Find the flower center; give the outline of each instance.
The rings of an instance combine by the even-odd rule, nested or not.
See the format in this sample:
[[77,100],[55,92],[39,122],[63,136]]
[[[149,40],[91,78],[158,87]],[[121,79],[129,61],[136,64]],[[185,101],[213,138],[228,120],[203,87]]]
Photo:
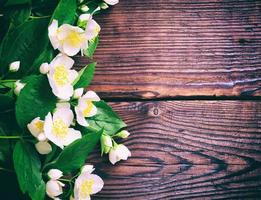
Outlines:
[[84,117],[88,117],[94,106],[91,100],[87,100],[86,103],[86,107],[83,111],[83,113]]
[[80,187],[80,194],[81,198],[85,198],[89,196],[90,196],[91,192],[92,194],[92,189],[94,182],[94,180],[92,179],[88,180],[87,180],[82,183]]
[[67,84],[68,82],[69,84],[69,74],[68,69],[65,69],[67,68],[63,65],[59,65],[61,66],[57,66],[56,65],[55,70],[53,77],[57,85],[63,86]]
[[41,121],[37,121],[36,123],[35,121],[35,126],[40,132],[44,130],[43,129],[44,123]]
[[62,119],[59,118],[54,121],[52,130],[55,135],[60,138],[64,138],[67,135],[68,131],[68,126],[64,123]]
[[80,46],[82,42],[82,38],[80,34],[74,31],[71,31],[67,36],[65,40],[66,42],[67,40],[69,44],[74,47],[78,47]]

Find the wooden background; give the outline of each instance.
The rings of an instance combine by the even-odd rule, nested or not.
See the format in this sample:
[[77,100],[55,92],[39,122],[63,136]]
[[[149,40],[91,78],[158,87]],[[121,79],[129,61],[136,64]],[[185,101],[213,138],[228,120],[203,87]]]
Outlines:
[[[89,89],[95,90],[112,105],[128,124],[131,135],[128,139],[123,141],[132,151],[132,157],[127,161],[112,166],[106,157],[98,158],[98,151],[91,156],[90,162],[94,163],[98,173],[105,179],[105,186],[102,192],[96,195],[93,199],[150,200],[157,199],[261,199],[261,32],[261,0],[169,0],[122,0],[119,4],[96,19],[102,26],[100,43],[95,58],[99,63],[93,83]],[[79,68],[90,61],[79,57],[76,64]]]

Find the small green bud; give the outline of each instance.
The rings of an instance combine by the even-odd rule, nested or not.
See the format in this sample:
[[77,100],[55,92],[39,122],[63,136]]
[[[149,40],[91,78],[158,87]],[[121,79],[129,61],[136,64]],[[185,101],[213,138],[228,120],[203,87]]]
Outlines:
[[86,5],[82,5],[80,8],[81,11],[83,12],[87,12],[89,9],[90,8]]
[[130,134],[127,130],[123,130],[119,132],[114,136],[121,138],[127,138]]
[[99,6],[100,8],[105,10],[105,9],[109,8],[108,4],[107,4],[103,2],[99,4]]
[[101,148],[102,154],[105,153],[105,154],[109,153],[109,152],[113,145],[112,144],[112,140],[110,136],[106,134],[102,134],[100,141],[101,143]]

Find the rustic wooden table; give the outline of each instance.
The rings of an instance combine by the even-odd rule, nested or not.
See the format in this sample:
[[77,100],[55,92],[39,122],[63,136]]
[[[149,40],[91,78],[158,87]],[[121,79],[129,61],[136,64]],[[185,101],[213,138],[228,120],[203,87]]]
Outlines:
[[[128,124],[131,135],[124,143],[132,150],[132,158],[115,166],[109,164],[106,157],[98,160],[91,157],[91,161],[95,163],[97,171],[105,178],[105,188],[93,199],[120,199],[124,200],[175,199],[261,199],[261,102],[259,98],[261,94],[261,0],[157,0],[122,0],[119,4],[97,19],[102,26],[100,45],[96,53],[95,60],[99,61],[95,78],[91,87],[113,106]],[[85,65],[89,60],[78,58],[78,67]]]

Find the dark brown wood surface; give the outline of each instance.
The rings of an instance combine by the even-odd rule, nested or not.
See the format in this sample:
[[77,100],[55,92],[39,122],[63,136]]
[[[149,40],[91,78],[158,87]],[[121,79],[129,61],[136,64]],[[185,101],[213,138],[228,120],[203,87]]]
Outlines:
[[[258,101],[261,94],[261,1],[254,0],[121,0],[118,5],[96,18],[102,28],[99,46],[94,58],[98,63],[95,78],[90,88],[109,101],[118,101],[110,104],[129,125],[130,137],[123,141],[131,150],[132,156],[129,160],[113,166],[108,162],[107,156],[100,158],[100,152],[93,153],[89,162],[94,163],[97,171],[105,179],[105,188],[92,199],[146,200],[173,199],[261,199],[261,102]],[[78,69],[87,64],[89,60],[77,57]]]
[[91,156],[90,162],[95,164],[96,169],[105,180],[105,188],[93,199],[130,199],[134,200],[161,199],[192,199],[199,198],[207,199],[232,198],[245,199],[261,199],[261,102],[221,101],[150,101],[148,102],[129,102],[110,103],[113,107],[123,118],[128,123],[131,136],[124,142],[131,150],[132,156],[128,161],[124,161],[112,166],[106,156],[101,161],[99,152]]
[[[98,61],[98,66],[92,89],[99,92],[105,97],[149,98],[164,98],[182,96],[261,96],[261,1],[257,0],[177,0],[122,0],[115,7],[97,18],[102,27],[100,43],[94,59]],[[78,66],[86,65],[86,59],[82,58],[78,60]]]

